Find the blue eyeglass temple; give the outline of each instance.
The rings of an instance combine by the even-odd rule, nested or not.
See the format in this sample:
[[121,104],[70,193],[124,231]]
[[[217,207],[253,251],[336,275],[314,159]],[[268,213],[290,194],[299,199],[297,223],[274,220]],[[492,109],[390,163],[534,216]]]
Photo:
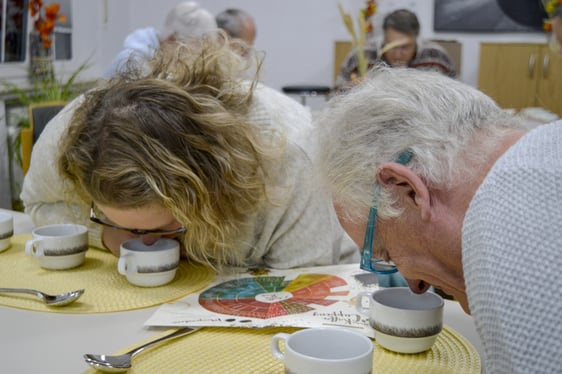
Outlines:
[[[378,274],[390,274],[395,273],[398,271],[394,264],[385,261],[379,258],[373,259],[372,254],[373,239],[375,231],[377,215],[377,210],[376,206],[380,188],[378,183],[375,188],[375,191],[373,199],[373,203],[370,209],[366,232],[361,256],[360,267],[361,269]],[[406,150],[400,154],[395,162],[404,165],[408,164],[412,158],[413,154],[412,150]]]

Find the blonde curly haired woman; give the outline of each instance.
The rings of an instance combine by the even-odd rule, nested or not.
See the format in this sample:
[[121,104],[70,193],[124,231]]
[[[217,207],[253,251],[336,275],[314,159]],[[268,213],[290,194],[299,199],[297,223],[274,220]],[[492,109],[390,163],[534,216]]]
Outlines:
[[71,104],[47,126],[34,149],[30,170],[25,179],[22,198],[36,224],[75,221],[89,223],[91,245],[107,248],[118,256],[120,242],[139,235],[149,245],[162,236],[180,239],[187,258],[220,268],[224,265],[262,266],[278,268],[357,262],[359,251],[339,225],[329,196],[313,190],[308,180],[313,160],[306,132],[310,127],[310,114],[295,101],[267,87],[246,79],[248,68],[222,32],[191,44],[160,52],[147,71],[130,71],[89,92]]

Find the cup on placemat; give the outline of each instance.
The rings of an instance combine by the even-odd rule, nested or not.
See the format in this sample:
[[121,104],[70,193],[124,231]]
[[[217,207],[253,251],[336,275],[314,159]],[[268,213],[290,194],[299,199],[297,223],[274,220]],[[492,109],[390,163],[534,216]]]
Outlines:
[[[374,292],[363,292],[358,294],[356,300],[356,307],[359,312],[369,317],[370,324],[375,331],[375,338],[378,344],[391,351],[402,353],[417,353],[425,351],[431,348],[442,328],[444,302],[442,297],[432,292],[427,292],[423,294],[415,294],[407,287],[396,287],[380,289]],[[363,303],[363,299],[368,299],[368,308]]]
[[11,238],[13,235],[13,218],[11,214],[7,213],[0,212],[0,253],[8,249],[11,245]]
[[75,224],[53,224],[36,228],[32,230],[32,239],[26,242],[25,251],[27,255],[38,258],[40,266],[46,269],[58,270],[74,268],[83,264],[88,246],[88,231],[86,226]]
[[120,257],[118,261],[118,270],[120,274],[125,275],[128,281],[135,285],[143,287],[151,287],[160,286],[169,283],[174,279],[179,263],[180,255],[179,244],[176,240],[168,239],[160,239],[151,245],[147,245],[143,243],[142,239],[136,238],[122,243],[120,247]]
[[[272,355],[284,363],[286,373],[303,374],[311,373],[334,374],[338,373],[355,374],[367,374],[372,372],[373,358],[373,343],[369,338],[357,332],[345,329],[335,328],[309,328],[311,329],[300,330],[292,334],[280,333],[273,336],[270,347]],[[279,346],[280,341],[284,341],[284,353]]]

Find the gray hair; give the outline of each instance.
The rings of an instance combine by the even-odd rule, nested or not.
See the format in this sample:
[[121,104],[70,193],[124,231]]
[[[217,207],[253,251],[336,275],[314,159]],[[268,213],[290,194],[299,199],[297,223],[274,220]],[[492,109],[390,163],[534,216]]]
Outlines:
[[242,38],[242,34],[245,21],[249,20],[253,22],[252,17],[246,12],[240,9],[226,9],[217,15],[215,18],[217,25],[219,28],[224,30],[230,37],[237,38]]
[[167,14],[161,34],[163,39],[173,36],[183,43],[188,42],[193,38],[198,38],[205,34],[217,29],[217,25],[213,16],[209,11],[200,7],[198,3],[193,1],[184,1],[175,5]]
[[[376,171],[382,163],[396,161],[400,154],[407,150],[413,152],[413,158],[407,165],[430,186],[449,188],[468,180],[494,149],[503,135],[523,126],[522,121],[498,107],[492,99],[476,89],[438,73],[401,68],[390,68],[380,66],[371,71],[370,76],[351,90],[331,100],[326,109],[315,118],[320,145],[318,165],[322,184],[330,189],[335,201],[344,207],[349,219],[353,219],[371,206],[376,182]],[[379,215],[387,218],[399,215],[402,211],[394,205],[393,195],[381,188],[381,194],[378,201]]]

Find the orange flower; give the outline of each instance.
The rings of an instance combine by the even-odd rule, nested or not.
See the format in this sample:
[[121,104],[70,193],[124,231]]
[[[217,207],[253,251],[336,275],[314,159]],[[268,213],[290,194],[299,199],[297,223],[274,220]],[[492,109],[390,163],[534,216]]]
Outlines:
[[[49,49],[52,44],[51,36],[55,26],[55,22],[58,20],[62,23],[66,23],[66,16],[58,14],[60,10],[60,4],[56,3],[52,3],[43,8],[43,0],[30,0],[28,7],[31,17],[34,21],[34,29],[39,32],[44,48]],[[40,12],[44,9],[44,17]]]
[[375,1],[373,0],[367,0],[366,2],[366,6],[364,10],[364,14],[365,18],[368,18],[374,15],[375,14],[377,10],[377,6]]
[[372,33],[374,28],[371,21],[370,18],[376,13],[377,9],[376,1],[374,0],[367,0],[365,4],[365,8],[361,9],[361,12],[365,20],[365,32],[368,33]]

